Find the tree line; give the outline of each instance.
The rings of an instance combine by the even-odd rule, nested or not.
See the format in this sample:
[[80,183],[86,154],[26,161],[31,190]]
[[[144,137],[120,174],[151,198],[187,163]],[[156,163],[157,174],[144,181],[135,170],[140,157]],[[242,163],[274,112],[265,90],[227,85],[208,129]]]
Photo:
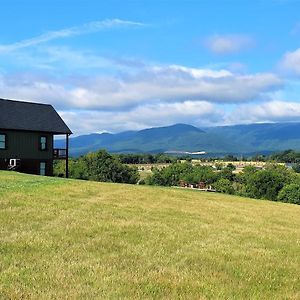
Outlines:
[[[210,185],[219,192],[260,199],[300,204],[300,177],[296,170],[286,168],[285,166],[272,163],[268,163],[263,169],[258,169],[252,166],[245,167],[241,173],[235,174],[235,166],[231,164],[224,166],[221,164],[215,167],[209,166],[194,165],[189,161],[182,162],[172,157],[172,159],[163,154],[155,155],[145,155],[121,154],[113,155],[104,150],[101,150],[96,152],[87,154],[78,158],[69,159],[69,174],[70,178],[107,182],[156,185],[165,186],[179,186],[181,181],[191,184],[197,184],[201,182],[206,185]],[[154,163],[161,163],[159,162],[171,164],[162,168],[153,167],[151,175],[142,180],[137,168],[127,164]],[[63,176],[65,172],[65,164],[61,160],[55,163],[54,172],[55,176]],[[280,154],[276,154],[278,159],[286,158],[290,161],[296,161],[297,153],[288,151]]]
[[213,167],[207,166],[193,165],[188,162],[183,163],[175,163],[162,169],[153,169],[153,175],[144,180],[146,184],[168,186],[178,186],[181,180],[192,184],[196,184],[202,182],[213,187],[219,192],[228,194],[232,194],[259,199],[263,199],[275,201],[279,201],[297,204],[300,204],[300,178],[298,174],[282,165],[274,164],[269,164],[263,169],[258,169],[252,166],[245,167],[241,173],[236,174],[232,171],[236,168],[231,164],[217,171]]
[[172,156],[167,155],[163,153],[158,153],[160,154],[115,154],[115,155],[122,163],[127,164],[150,164],[167,163],[171,163],[175,162],[180,158]]

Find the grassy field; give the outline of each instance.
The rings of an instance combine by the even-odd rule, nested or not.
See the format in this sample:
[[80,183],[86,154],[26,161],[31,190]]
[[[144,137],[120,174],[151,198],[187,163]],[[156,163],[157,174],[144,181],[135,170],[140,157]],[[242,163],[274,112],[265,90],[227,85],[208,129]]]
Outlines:
[[211,193],[165,188],[98,183],[41,177],[4,172],[0,173],[0,299],[163,299],[300,299],[300,206],[241,198]]

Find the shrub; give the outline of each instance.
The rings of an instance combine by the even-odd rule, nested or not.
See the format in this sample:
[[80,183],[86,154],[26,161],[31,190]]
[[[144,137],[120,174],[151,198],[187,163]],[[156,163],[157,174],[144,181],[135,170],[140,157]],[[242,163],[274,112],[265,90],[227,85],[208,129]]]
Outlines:
[[282,201],[283,202],[296,204],[300,205],[300,185],[294,183],[287,185],[281,189],[278,195],[278,201]]

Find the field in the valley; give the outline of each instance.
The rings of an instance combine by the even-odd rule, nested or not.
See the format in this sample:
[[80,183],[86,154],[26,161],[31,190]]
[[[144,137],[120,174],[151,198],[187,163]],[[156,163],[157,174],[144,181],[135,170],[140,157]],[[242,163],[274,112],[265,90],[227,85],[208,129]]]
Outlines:
[[[245,166],[253,166],[257,168],[263,168],[266,164],[265,162],[245,161],[223,161],[217,160],[210,162],[202,162],[199,160],[193,159],[192,162],[193,165],[197,165],[214,167],[218,165],[224,167],[230,164],[234,165],[237,169],[232,172],[237,173],[241,173]],[[170,166],[172,164],[164,163],[157,163],[149,164],[151,163],[147,164],[127,164],[128,166],[135,167],[138,169],[141,179],[144,179],[152,175],[152,170],[153,168],[162,169],[162,168]],[[284,165],[283,163],[279,163],[277,164]],[[181,162],[185,162],[183,159]]]
[[300,206],[242,198],[226,195],[168,188],[99,183],[24,175],[0,171],[0,299],[153,299],[300,299]]

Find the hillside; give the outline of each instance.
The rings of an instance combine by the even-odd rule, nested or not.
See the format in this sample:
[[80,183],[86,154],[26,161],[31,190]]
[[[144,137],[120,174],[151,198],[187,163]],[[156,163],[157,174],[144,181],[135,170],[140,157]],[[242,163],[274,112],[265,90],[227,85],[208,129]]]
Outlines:
[[112,299],[178,298],[189,299],[300,299],[299,273],[300,261],[300,207],[295,205],[248,199],[218,194],[176,189],[89,182],[41,177],[0,171],[0,254],[0,299],[93,299],[97,298]]
[[[200,129],[187,124],[178,124],[166,127],[152,128],[139,131],[131,131],[114,134],[105,133],[101,134],[93,134],[76,137],[70,139],[71,155],[76,156],[100,149],[105,149],[111,152],[126,153],[126,152],[139,153],[157,153],[171,150],[192,151],[205,151],[212,155],[234,154],[239,155],[244,154],[263,153],[267,153],[289,149],[300,150],[300,123],[275,123],[273,124],[259,124],[213,127]],[[62,143],[58,140],[57,147],[63,147]]]

